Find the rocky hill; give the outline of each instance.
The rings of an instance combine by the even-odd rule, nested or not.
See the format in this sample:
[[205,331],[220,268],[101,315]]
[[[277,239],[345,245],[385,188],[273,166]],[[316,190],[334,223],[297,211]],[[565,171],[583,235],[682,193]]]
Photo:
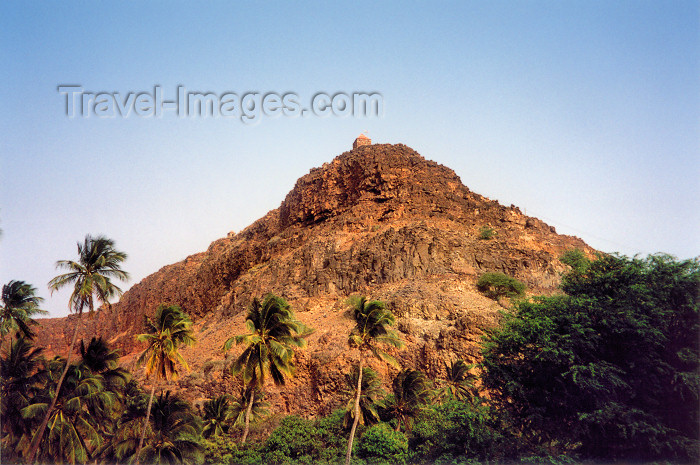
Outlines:
[[[474,283],[483,272],[501,271],[526,283],[530,293],[555,293],[562,273],[568,268],[556,258],[569,248],[594,252],[578,238],[561,235],[538,219],[523,215],[516,206],[506,207],[470,191],[451,169],[427,160],[405,145],[363,145],[302,176],[280,206],[242,231],[213,242],[207,250],[159,270],[132,287],[113,308],[100,310],[93,319],[82,318],[82,336],[102,335],[124,351],[123,363],[130,367],[139,349],[132,336],[142,331],[143,315],[151,315],[160,303],[178,304],[194,318],[199,344],[183,351],[193,370],[178,381],[178,388],[193,401],[235,390],[239,383],[225,369],[237,350],[225,355],[220,350],[225,338],[244,332],[245,311],[252,298],[270,292],[287,298],[299,318],[315,330],[297,357],[297,375],[283,390],[270,385],[268,399],[275,411],[311,416],[327,412],[339,405],[344,375],[358,355],[347,348],[347,336],[352,324],[344,301],[354,293],[385,301],[396,316],[406,348],[395,353],[405,367],[420,368],[434,378],[444,373],[444,361],[457,358],[475,361],[478,357],[478,342],[483,329],[497,324],[500,304],[479,294]],[[44,319],[39,338],[53,353],[64,353],[76,318]],[[497,235],[491,240],[479,239],[482,227],[491,227]],[[371,363],[388,381],[393,371],[380,363]]]

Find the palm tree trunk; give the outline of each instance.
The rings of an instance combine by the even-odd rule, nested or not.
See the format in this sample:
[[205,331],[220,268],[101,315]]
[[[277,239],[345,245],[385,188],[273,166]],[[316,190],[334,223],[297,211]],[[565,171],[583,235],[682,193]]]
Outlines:
[[77,337],[80,320],[77,321],[67,357],[65,367],[60,378],[59,379],[54,397],[38,430],[34,437],[30,446],[29,459],[26,463],[33,464],[38,448],[51,415],[55,407],[62,385],[70,366],[70,362]]
[[356,398],[355,399],[355,404],[354,408],[355,412],[353,423],[351,430],[347,448],[345,465],[349,465],[351,459],[352,449],[355,434],[357,426],[359,422],[360,414],[360,400],[361,396],[362,368],[362,356],[360,355]]
[[140,454],[142,449],[145,436],[145,433],[149,423],[150,416],[154,394],[155,388],[155,380],[154,380],[151,391],[147,408],[147,413],[145,421],[142,430],[138,447],[135,456],[136,461],[135,464],[139,465],[140,461]]
[[245,444],[249,431],[249,426],[252,409],[254,402],[255,392],[255,388],[251,388],[251,394],[248,405],[246,411],[245,420],[245,424],[244,433],[241,440],[241,444]]

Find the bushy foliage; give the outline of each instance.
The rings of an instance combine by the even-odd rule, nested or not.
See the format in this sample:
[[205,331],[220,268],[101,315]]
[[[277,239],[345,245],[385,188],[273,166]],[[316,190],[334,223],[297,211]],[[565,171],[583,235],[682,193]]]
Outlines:
[[378,465],[391,464],[405,464],[409,458],[408,447],[408,441],[405,435],[401,432],[395,431],[386,423],[380,423],[367,429],[361,437],[357,447],[358,456],[364,459],[369,463]]
[[450,463],[461,460],[495,460],[502,461],[515,455],[517,447],[517,439],[505,433],[506,428],[498,414],[494,409],[478,399],[472,402],[452,400],[430,409],[423,410],[416,420],[409,443],[417,458],[430,463],[438,461]]
[[560,256],[559,260],[563,263],[568,265],[575,271],[580,273],[584,272],[590,263],[590,261],[583,252],[579,249],[571,249],[566,251]]
[[230,436],[213,437],[203,441],[205,456],[205,463],[231,465],[275,464],[296,465],[306,464],[335,465],[341,461],[347,441],[346,430],[342,427],[344,411],[340,409],[327,416],[314,421],[294,416],[285,417],[269,437],[262,443],[237,444]]
[[316,427],[319,438],[323,445],[323,447],[318,457],[319,463],[324,463],[335,464],[344,453],[347,443],[347,430],[344,424],[344,418],[345,412],[341,409],[333,411],[329,416],[320,418],[316,423]]
[[489,333],[484,351],[484,382],[504,409],[508,410],[523,432],[535,445],[566,452],[574,449],[582,458],[607,461],[618,460],[698,460],[698,394],[700,387],[698,368],[699,353],[698,294],[700,287],[700,266],[697,260],[677,261],[670,256],[658,255],[642,259],[606,254],[581,269],[575,268],[564,277],[562,288],[568,295],[542,298],[518,304],[515,313],[506,316],[503,326]]
[[241,445],[232,440],[230,437],[222,436],[202,440],[204,459],[204,464],[217,465],[256,465],[267,462],[263,460],[260,451],[260,445],[253,444]]
[[230,464],[233,457],[233,454],[237,452],[238,448],[235,442],[224,436],[213,436],[203,439],[202,442],[204,458],[204,463],[209,464],[226,465]]
[[313,458],[319,447],[316,430],[313,421],[303,419],[297,416],[287,416],[282,421],[279,426],[271,435],[263,446],[262,451],[266,456],[268,463],[274,464],[295,463],[300,463],[309,464],[313,463]]
[[501,297],[513,297],[522,296],[526,288],[526,285],[516,279],[499,272],[487,272],[482,275],[477,282],[477,287],[480,292],[493,299],[497,299]]
[[479,239],[484,240],[489,240],[493,238],[496,234],[493,228],[486,226],[485,226],[480,229],[479,234]]
[[343,426],[344,410],[337,410],[330,415],[315,421],[303,419],[297,416],[288,416],[283,419],[280,424],[259,449],[260,459],[263,463],[278,464],[337,464],[343,456],[346,444],[345,436],[346,432]]

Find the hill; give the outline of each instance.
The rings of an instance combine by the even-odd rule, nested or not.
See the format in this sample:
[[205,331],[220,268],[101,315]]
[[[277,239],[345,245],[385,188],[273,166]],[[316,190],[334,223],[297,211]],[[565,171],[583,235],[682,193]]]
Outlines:
[[[83,318],[81,337],[100,335],[124,351],[123,363],[130,367],[139,348],[132,336],[142,331],[143,318],[162,303],[178,304],[194,318],[198,341],[197,347],[182,351],[193,371],[180,379],[177,388],[194,401],[235,390],[239,383],[225,370],[236,350],[224,357],[220,350],[225,338],[244,332],[245,311],[252,298],[270,292],[287,298],[298,318],[315,330],[297,357],[297,375],[283,390],[268,385],[269,399],[274,411],[309,416],[326,413],[339,405],[344,374],[358,355],[347,348],[347,336],[352,325],[344,300],[354,293],[385,301],[396,316],[406,348],[396,354],[404,367],[419,368],[434,378],[444,373],[444,361],[461,358],[474,362],[478,357],[478,341],[484,329],[497,324],[501,305],[478,292],[475,283],[483,272],[500,271],[526,283],[531,294],[555,294],[561,275],[568,267],[557,259],[567,249],[577,248],[592,254],[593,250],[577,237],[559,235],[552,227],[512,206],[507,207],[470,191],[451,169],[427,160],[406,145],[361,145],[301,177],[281,205],[240,232],[213,242],[207,250],[160,269],[131,288],[118,303],[98,311],[93,319]],[[54,353],[65,352],[76,317],[43,320],[38,340]],[[480,238],[482,228],[492,228],[496,235],[490,240]],[[388,380],[392,370],[378,363],[373,366]]]

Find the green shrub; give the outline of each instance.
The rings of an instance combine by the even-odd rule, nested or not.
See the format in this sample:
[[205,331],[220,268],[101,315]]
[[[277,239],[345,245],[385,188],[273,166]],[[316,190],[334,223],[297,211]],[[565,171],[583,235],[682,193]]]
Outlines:
[[408,451],[408,442],[406,437],[403,433],[392,430],[388,424],[384,423],[380,423],[367,429],[360,439],[357,449],[359,457],[365,459],[368,463],[380,465],[387,464],[405,464],[409,456]]
[[581,250],[577,249],[571,249],[564,252],[559,258],[561,262],[568,265],[575,271],[581,273],[585,271],[589,267],[590,261]]
[[533,464],[552,465],[567,465],[576,464],[580,462],[574,458],[562,454],[558,455],[553,455],[544,453],[546,454],[535,455],[533,456],[524,456],[519,458],[520,463],[529,465]]
[[492,460],[501,461],[515,456],[514,450],[517,440],[507,433],[496,411],[476,398],[475,402],[453,400],[423,411],[416,420],[409,442],[410,449],[416,454],[416,459],[430,463],[462,463],[479,460]]
[[231,456],[231,450],[236,448],[235,444],[230,439],[219,436],[201,440],[204,450],[205,464],[228,464]]
[[502,297],[513,297],[522,296],[526,288],[525,284],[500,272],[487,272],[480,277],[477,283],[477,288],[488,297],[495,299]]
[[[260,453],[259,446],[252,444],[246,444],[240,449],[233,451],[230,456],[231,457],[228,462],[231,465],[257,465],[261,463],[267,463],[263,458],[262,454]],[[225,454],[224,458],[227,459],[229,456]]]
[[259,448],[258,463],[284,465],[331,465],[335,465],[341,462],[345,455],[348,433],[343,427],[344,410],[336,410],[331,414],[316,421],[308,420],[295,416],[288,416],[284,418],[266,441]]
[[319,440],[323,445],[318,456],[318,463],[322,463],[337,464],[345,455],[349,433],[343,426],[343,421],[345,413],[343,409],[339,409],[332,412],[329,416],[318,419],[315,424]]
[[484,240],[489,240],[493,238],[496,234],[493,228],[486,226],[485,226],[480,229],[479,234],[479,239]]
[[310,464],[314,462],[313,458],[318,455],[323,446],[319,439],[317,430],[314,425],[313,421],[304,419],[297,416],[286,416],[281,422],[279,426],[273,432],[267,440],[261,450],[264,455],[264,459],[266,463],[275,464],[286,464],[291,463]]
[[201,440],[204,450],[204,463],[214,465],[251,465],[261,463],[262,459],[257,445],[253,444],[240,445],[229,436],[220,436]]

